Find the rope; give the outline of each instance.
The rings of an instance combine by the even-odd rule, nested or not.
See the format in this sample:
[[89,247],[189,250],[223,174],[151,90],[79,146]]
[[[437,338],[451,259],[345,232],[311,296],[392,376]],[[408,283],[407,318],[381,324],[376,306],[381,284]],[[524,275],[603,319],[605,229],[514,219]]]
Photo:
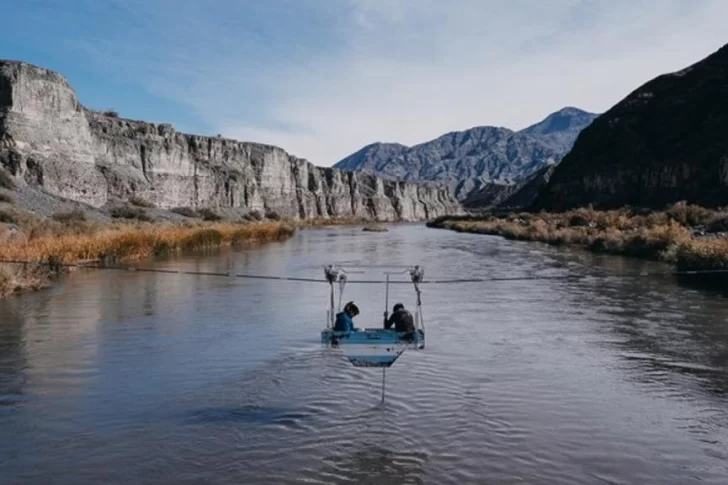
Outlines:
[[[34,265],[71,268],[80,268],[172,274],[178,274],[264,280],[301,282],[314,283],[333,283],[326,279],[303,277],[260,275],[241,273],[201,271],[182,270],[125,266],[96,265],[72,263],[42,262],[15,260],[0,260],[0,264]],[[652,276],[669,276],[728,273],[728,269],[714,269],[710,270],[685,270],[670,272],[645,272],[610,275],[568,275],[546,276],[526,276],[479,278],[439,279],[418,281],[417,284],[459,284],[516,281],[551,280],[560,280],[594,278],[626,278]],[[380,284],[387,283],[387,280],[352,280],[346,279],[344,284]],[[389,284],[412,284],[413,280],[394,280],[388,279]]]

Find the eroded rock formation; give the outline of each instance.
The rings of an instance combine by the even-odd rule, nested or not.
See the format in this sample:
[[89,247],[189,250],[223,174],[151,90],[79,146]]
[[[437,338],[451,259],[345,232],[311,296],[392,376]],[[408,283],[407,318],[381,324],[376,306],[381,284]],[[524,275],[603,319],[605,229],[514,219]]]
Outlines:
[[359,217],[377,220],[416,220],[462,211],[446,189],[429,185],[384,180],[369,174],[344,172],[337,169],[317,167],[274,146],[179,133],[170,125],[129,120],[90,111],[80,104],[73,89],[60,74],[22,62],[0,61],[0,165],[5,166],[18,183],[40,187],[54,195],[100,207],[115,199],[142,198],[161,208],[186,207],[236,208],[242,211],[274,211],[281,215],[302,218]]

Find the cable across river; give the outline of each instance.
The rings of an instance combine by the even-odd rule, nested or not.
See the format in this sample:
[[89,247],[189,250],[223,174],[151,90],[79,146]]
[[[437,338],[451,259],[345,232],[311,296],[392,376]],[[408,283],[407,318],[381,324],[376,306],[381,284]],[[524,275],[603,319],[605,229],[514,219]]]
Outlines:
[[[43,262],[19,260],[0,260],[0,264],[27,265],[45,266],[59,268],[73,268],[172,274],[264,280],[315,283],[329,283],[327,279],[322,278],[250,274],[246,273],[206,271],[198,271],[179,269],[148,268],[133,266],[78,263]],[[728,269],[707,269],[705,270],[680,270],[669,272],[648,272],[595,275],[578,275],[574,274],[562,275],[498,276],[483,278],[422,279],[421,284],[461,284],[537,280],[568,280],[592,278],[632,278],[654,276],[671,276],[728,273]],[[385,283],[396,284],[412,284],[411,280],[400,280],[390,279],[386,280],[374,279],[347,279],[347,284],[381,284]],[[387,265],[375,265],[371,267],[384,267]],[[393,267],[404,267],[401,265],[393,265]]]

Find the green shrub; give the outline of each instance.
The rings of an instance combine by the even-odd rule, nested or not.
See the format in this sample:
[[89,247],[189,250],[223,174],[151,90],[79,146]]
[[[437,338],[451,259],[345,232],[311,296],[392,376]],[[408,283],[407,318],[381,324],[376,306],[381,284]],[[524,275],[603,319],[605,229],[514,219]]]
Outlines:
[[151,221],[151,219],[143,209],[136,207],[122,206],[111,209],[110,214],[112,218],[135,219],[142,221]]
[[17,218],[13,213],[6,211],[0,211],[0,223],[9,223],[13,224],[17,223]]
[[62,223],[80,222],[84,222],[87,220],[85,212],[80,209],[76,208],[70,211],[55,213],[51,218]]
[[4,168],[0,167],[0,188],[9,189],[15,189],[15,183],[11,175]]
[[200,217],[200,215],[190,207],[177,207],[171,209],[171,212],[187,217],[194,218]]
[[267,211],[265,215],[266,218],[272,220],[276,220],[276,221],[281,219],[281,217],[279,213],[275,211]]
[[223,219],[223,217],[212,210],[208,208],[203,208],[198,211],[199,215],[206,221],[219,221]]
[[155,208],[154,204],[137,195],[132,196],[129,201],[132,205],[134,205],[138,207],[151,208]]

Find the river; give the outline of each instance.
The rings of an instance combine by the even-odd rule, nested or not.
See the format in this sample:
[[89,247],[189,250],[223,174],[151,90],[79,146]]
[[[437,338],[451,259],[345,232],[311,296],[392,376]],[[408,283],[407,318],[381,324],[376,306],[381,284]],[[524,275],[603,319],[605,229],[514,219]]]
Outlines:
[[[82,270],[50,289],[0,302],[0,482],[4,484],[273,484],[306,483],[389,484],[728,484],[728,298],[683,287],[667,276],[621,277],[604,275],[670,270],[662,265],[545,246],[404,224],[391,226],[388,233],[370,233],[354,227],[306,229],[287,241],[241,250],[159,261],[145,266],[323,278],[322,265],[335,261],[423,265],[426,278],[450,278],[579,274],[584,279],[509,281],[422,286],[427,348],[405,352],[386,374],[386,401],[380,404],[381,370],[353,368],[343,356],[319,346],[319,333],[325,324],[328,289],[325,284],[136,272]],[[349,284],[344,299],[356,301],[362,312],[355,320],[358,326],[379,326],[385,303],[383,286]],[[395,285],[389,302],[413,307],[414,295],[411,285]]]

